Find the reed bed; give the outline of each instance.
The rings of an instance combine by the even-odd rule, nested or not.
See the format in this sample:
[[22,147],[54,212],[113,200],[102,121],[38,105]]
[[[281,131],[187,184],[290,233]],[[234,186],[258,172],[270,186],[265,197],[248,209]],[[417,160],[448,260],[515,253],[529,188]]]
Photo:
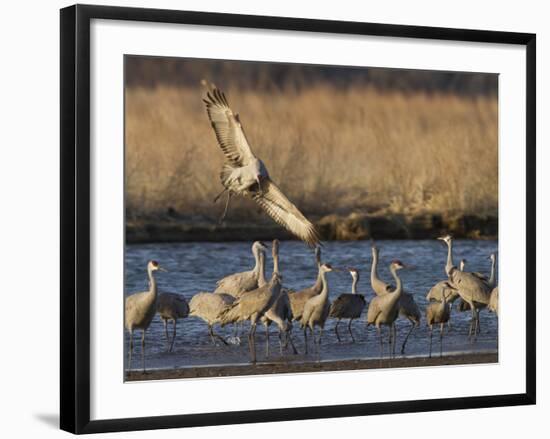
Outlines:
[[[233,110],[239,113],[249,140],[256,154],[266,163],[272,178],[306,215],[317,217],[335,213],[366,212],[388,212],[409,215],[426,213],[496,215],[498,210],[498,104],[496,96],[465,97],[453,94],[393,92],[382,91],[369,87],[339,88],[325,84],[316,84],[301,90],[261,91],[230,88],[225,90]],[[198,87],[182,87],[165,85],[152,88],[134,86],[126,88],[126,146],[126,207],[129,218],[162,215],[169,211],[184,217],[217,218],[224,206],[211,202],[222,187],[218,178],[223,159],[201,100],[203,90]],[[250,218],[251,200],[239,200],[233,204],[229,218]],[[255,207],[252,214],[262,218]]]

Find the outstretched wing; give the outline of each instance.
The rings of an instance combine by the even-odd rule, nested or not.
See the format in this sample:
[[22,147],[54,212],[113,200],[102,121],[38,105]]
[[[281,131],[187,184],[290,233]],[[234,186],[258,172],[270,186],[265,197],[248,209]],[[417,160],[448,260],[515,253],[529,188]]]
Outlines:
[[262,180],[261,186],[261,190],[253,193],[252,197],[266,212],[270,216],[279,224],[284,227],[296,236],[311,246],[317,246],[320,241],[318,233],[313,224],[305,218],[305,217],[296,207],[269,178]]
[[207,86],[208,90],[203,100],[206,105],[207,113],[219,144],[226,158],[235,166],[241,167],[246,165],[255,157],[252,152],[237,114],[233,113],[223,92],[214,86],[210,85],[203,81],[203,85]]

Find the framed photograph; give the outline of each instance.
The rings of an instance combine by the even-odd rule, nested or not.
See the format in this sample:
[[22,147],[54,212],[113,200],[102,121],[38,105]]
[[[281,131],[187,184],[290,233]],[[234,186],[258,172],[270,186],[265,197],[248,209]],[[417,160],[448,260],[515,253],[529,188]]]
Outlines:
[[61,10],[61,428],[74,433],[86,433],[535,404],[535,34],[163,10],[76,5]]

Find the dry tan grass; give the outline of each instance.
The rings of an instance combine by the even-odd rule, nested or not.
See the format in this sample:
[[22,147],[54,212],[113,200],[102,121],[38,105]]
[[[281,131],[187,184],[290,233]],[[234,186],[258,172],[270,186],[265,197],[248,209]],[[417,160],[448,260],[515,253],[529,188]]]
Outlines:
[[[344,90],[325,85],[317,85],[299,92],[289,90],[283,93],[225,90],[232,108],[240,114],[248,137],[257,155],[264,160],[272,177],[306,214],[323,215],[332,213],[382,209],[397,213],[411,214],[431,212],[447,214],[461,213],[496,214],[498,207],[498,128],[497,98],[488,97],[467,98],[454,95],[387,93],[368,88]],[[126,182],[127,208],[130,215],[149,215],[163,213],[170,207],[183,215],[219,216],[222,206],[212,204],[212,199],[221,189],[219,174],[222,158],[203,106],[201,89],[163,86],[151,89],[135,87],[126,89]],[[242,215],[251,202],[244,199],[233,206],[231,217]]]

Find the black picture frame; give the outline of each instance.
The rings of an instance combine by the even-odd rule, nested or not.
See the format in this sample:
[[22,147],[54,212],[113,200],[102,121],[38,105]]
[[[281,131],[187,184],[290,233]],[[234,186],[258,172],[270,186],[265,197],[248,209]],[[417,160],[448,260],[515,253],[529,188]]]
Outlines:
[[[536,206],[535,146],[536,134],[536,34],[352,22],[151,9],[80,5],[75,5],[60,10],[60,57],[61,205],[61,268],[60,313],[61,317],[60,382],[60,429],[75,433],[89,433],[293,420],[476,408],[536,404],[536,230],[535,226]],[[121,419],[90,420],[90,149],[90,23],[92,19],[121,20],[315,32],[510,44],[526,46],[526,150],[527,172],[526,217],[527,221],[526,240],[527,269],[526,284],[526,393],[488,396],[292,408],[218,413],[188,414]]]

